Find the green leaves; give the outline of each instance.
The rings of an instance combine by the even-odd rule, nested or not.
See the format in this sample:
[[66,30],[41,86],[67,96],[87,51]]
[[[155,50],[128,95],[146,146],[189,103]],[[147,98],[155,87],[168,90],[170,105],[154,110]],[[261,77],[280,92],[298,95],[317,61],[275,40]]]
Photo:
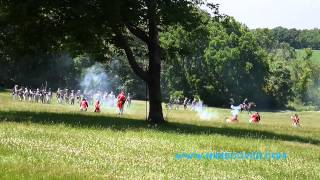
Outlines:
[[265,63],[265,54],[261,53],[261,49],[258,45],[253,34],[231,18],[224,23],[211,21],[192,31],[187,31],[183,26],[174,26],[170,27],[168,32],[162,33],[161,40],[161,44],[166,50],[169,61],[166,62],[166,67],[171,70],[164,76],[171,91],[178,91],[183,90],[185,95],[191,97],[198,93],[207,104],[220,106],[229,103],[229,98],[234,97],[237,101],[241,101],[245,97],[263,96],[264,92],[262,88],[264,84],[264,77],[267,73],[267,67]]
[[290,78],[291,74],[290,70],[285,61],[277,60],[279,61],[274,61],[269,63],[269,73],[267,77],[266,78],[266,83],[264,89],[265,90],[267,95],[271,96],[271,102],[274,107],[282,106],[283,102],[287,102],[292,99],[293,95],[294,95],[292,90],[293,82]]

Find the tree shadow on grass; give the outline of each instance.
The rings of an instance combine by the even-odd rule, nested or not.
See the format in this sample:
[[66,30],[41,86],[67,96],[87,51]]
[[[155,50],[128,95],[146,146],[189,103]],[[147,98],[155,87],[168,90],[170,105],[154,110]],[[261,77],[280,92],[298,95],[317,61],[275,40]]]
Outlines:
[[[103,128],[109,128],[113,130],[123,131],[127,130],[144,129],[149,129],[147,121],[120,117],[111,117],[99,115],[90,115],[78,113],[63,113],[41,112],[17,111],[0,111],[0,122],[27,122],[43,124],[65,124],[74,127]],[[268,139],[277,140],[298,142],[303,143],[308,143],[316,145],[320,145],[320,140],[316,139],[298,136],[294,135],[278,134],[272,132],[259,130],[249,129],[245,129],[230,127],[199,126],[190,124],[184,124],[173,122],[169,122],[157,127],[152,129],[160,131],[170,133],[191,134],[208,134],[206,135],[217,134],[232,137],[246,137],[260,139]]]

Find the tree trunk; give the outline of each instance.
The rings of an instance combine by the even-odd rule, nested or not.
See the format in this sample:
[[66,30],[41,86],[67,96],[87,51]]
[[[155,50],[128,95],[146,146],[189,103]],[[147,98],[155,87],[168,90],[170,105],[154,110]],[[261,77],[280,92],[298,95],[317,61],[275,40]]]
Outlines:
[[150,79],[151,80],[147,81],[149,90],[149,114],[148,121],[154,123],[163,123],[164,121],[162,109],[162,98],[160,82],[161,62],[161,55],[160,51],[161,51],[159,39],[159,32],[157,26],[159,20],[156,15],[157,4],[157,0],[147,0],[146,2],[148,9],[148,15],[149,41],[148,45],[149,57],[149,71],[148,71]]
[[164,122],[163,114],[162,110],[162,106],[160,86],[160,81],[161,80],[153,79],[154,81],[149,83],[148,85],[149,91],[149,112],[148,121],[152,123],[157,123],[159,124]]
[[148,121],[156,124],[165,122],[163,117],[162,106],[162,98],[160,82],[161,66],[161,51],[159,39],[159,34],[157,26],[159,20],[156,16],[157,0],[147,0],[146,3],[148,7],[148,35],[142,30],[138,27],[133,24],[128,23],[124,24],[132,34],[139,38],[147,44],[149,53],[149,67],[148,71],[143,70],[138,64],[128,43],[128,39],[124,36],[119,27],[115,26],[112,27],[116,35],[116,38],[119,44],[120,48],[124,49],[128,60],[129,64],[135,73],[148,84],[149,96],[149,112]]
[[154,54],[150,56],[154,56],[150,60],[149,70],[150,80],[148,83],[149,95],[149,114],[148,121],[152,123],[159,123],[159,124],[164,122],[162,107],[162,99],[160,82],[160,78],[161,64],[159,63],[154,63],[155,59],[159,59],[160,62],[160,54],[156,53],[158,51],[152,53],[154,53]]

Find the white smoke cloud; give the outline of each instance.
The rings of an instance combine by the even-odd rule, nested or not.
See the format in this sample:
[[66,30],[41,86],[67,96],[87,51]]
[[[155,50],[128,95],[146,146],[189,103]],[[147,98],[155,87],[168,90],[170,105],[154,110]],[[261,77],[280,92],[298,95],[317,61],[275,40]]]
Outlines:
[[101,63],[95,63],[94,65],[90,67],[85,70],[83,78],[81,79],[80,86],[82,90],[86,92],[91,91],[95,92],[100,91],[104,91],[109,89],[109,79],[107,74]]
[[102,105],[103,106],[112,107],[116,107],[117,101],[115,92],[111,89],[111,83],[112,77],[109,76],[106,71],[104,67],[101,63],[95,63],[94,65],[88,68],[84,71],[84,73],[83,77],[80,82],[81,92],[85,98],[86,98],[91,102],[96,102],[98,99]]
[[210,112],[207,108],[203,103],[201,100],[195,104],[193,108],[197,113],[198,117],[202,120],[211,120],[218,119],[219,117],[217,113],[215,112]]

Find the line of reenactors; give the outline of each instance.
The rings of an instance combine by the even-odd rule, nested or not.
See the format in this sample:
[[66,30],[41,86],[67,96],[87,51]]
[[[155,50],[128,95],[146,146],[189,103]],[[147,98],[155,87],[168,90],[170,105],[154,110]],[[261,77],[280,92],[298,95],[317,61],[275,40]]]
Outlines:
[[22,86],[15,85],[13,89],[12,90],[12,95],[14,100],[27,101],[31,102],[44,103],[51,103],[52,96],[52,92],[50,88],[47,91],[46,88],[38,88],[34,89]]
[[58,89],[56,93],[57,103],[61,103],[60,104],[64,102],[67,104],[68,104],[74,105],[76,100],[77,104],[79,104],[83,95],[82,95],[80,90],[76,90],[78,91],[76,92],[73,90],[65,89],[63,90],[59,88]]
[[[112,90],[110,93],[101,91],[87,90],[82,91],[80,90],[70,90],[66,88],[61,90],[59,87],[55,93],[57,103],[62,104],[79,105],[82,99],[87,99],[88,103],[92,105],[98,100],[103,104],[107,106],[113,107],[117,107],[117,99]],[[51,88],[40,88],[34,89],[22,86],[15,85],[12,91],[12,95],[14,100],[27,101],[31,102],[44,103],[48,104],[52,102],[53,94]],[[130,107],[131,101],[131,96],[128,92],[127,99],[127,106]]]

